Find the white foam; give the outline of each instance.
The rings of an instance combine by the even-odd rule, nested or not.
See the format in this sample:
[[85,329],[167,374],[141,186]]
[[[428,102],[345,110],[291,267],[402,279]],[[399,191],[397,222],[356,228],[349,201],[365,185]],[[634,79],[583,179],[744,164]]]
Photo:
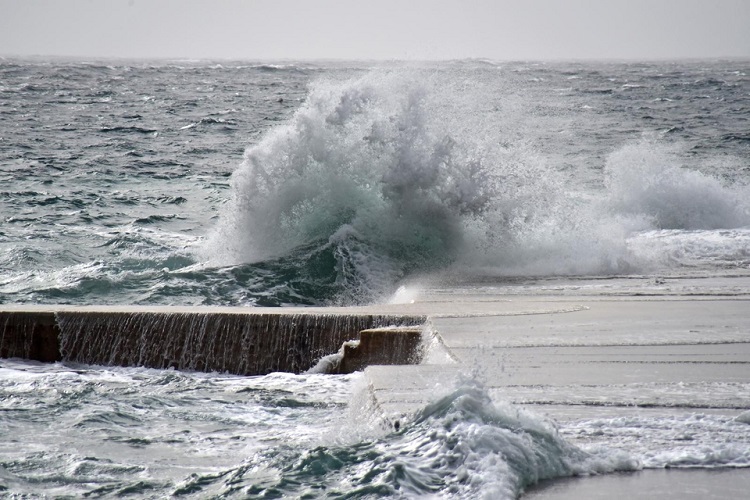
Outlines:
[[388,302],[391,304],[411,304],[415,302],[420,293],[420,287],[413,285],[401,285],[392,296]]
[[747,431],[747,424],[730,416],[693,413],[694,414],[659,416],[631,415],[612,418],[579,421],[562,425],[560,431],[563,436],[590,452],[604,446],[627,453],[642,463],[645,468],[681,467],[750,467],[750,435]]

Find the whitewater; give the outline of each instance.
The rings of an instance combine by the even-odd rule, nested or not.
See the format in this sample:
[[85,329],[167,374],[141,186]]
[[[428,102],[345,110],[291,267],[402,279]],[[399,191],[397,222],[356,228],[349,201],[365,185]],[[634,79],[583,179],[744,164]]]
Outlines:
[[[596,293],[662,294],[664,281],[750,277],[750,82],[748,61],[592,63],[502,63],[480,60],[421,63],[308,62],[274,65],[243,62],[2,60],[0,67],[0,304],[243,306],[350,306],[400,302],[413,291],[445,283],[498,283],[505,294],[535,295],[555,288],[572,294],[585,279]],[[537,481],[556,477],[675,466],[744,468],[750,465],[750,439],[748,409],[738,407],[733,417],[707,412],[687,419],[662,415],[573,421],[563,425],[492,397],[471,375],[396,429],[377,419],[361,375],[272,374],[259,377],[0,360],[0,494],[125,496],[352,497],[515,497]],[[714,293],[747,296],[747,280],[742,279]]]

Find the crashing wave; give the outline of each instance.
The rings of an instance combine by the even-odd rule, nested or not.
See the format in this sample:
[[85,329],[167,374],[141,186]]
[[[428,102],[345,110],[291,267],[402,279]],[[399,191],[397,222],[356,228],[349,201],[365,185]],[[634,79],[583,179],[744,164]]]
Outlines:
[[436,74],[403,70],[398,72],[378,71],[344,82],[314,82],[307,99],[289,122],[270,131],[260,143],[246,150],[244,160],[232,177],[232,194],[218,225],[199,251],[212,266],[253,265],[274,260],[287,269],[302,268],[312,281],[296,280],[311,295],[301,303],[331,302],[354,303],[385,299],[405,277],[451,268],[503,275],[613,274],[647,270],[655,264],[633,246],[633,236],[649,230],[734,228],[750,225],[749,190],[681,166],[679,152],[649,137],[612,153],[604,166],[604,190],[582,193],[540,155],[530,140],[514,138],[512,116],[481,108],[493,90],[479,86],[458,88],[451,72]]

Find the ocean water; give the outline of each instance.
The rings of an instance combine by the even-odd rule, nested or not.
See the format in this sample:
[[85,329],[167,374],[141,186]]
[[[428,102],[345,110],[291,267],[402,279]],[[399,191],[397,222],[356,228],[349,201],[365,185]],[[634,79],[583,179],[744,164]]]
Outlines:
[[631,64],[497,64],[475,61],[413,65],[320,64],[276,66],[243,64],[31,62],[4,60],[0,66],[0,183],[0,303],[296,305],[366,303],[386,298],[406,278],[443,271],[518,276],[690,273],[747,270],[750,215],[747,62],[719,62]]
[[[273,65],[242,62],[0,60],[0,304],[130,304],[270,306],[347,305],[386,302],[403,283],[449,276],[467,281],[487,276],[530,294],[538,283],[583,276],[614,282],[630,276],[652,276],[655,291],[664,277],[750,276],[750,61],[715,61],[632,63],[496,63],[478,60],[431,63],[308,63]],[[14,360],[0,360],[0,494],[119,496],[355,497],[414,496],[511,498],[541,478],[665,466],[740,467],[750,466],[750,417],[739,408],[733,416],[704,414],[690,419],[661,415],[579,421],[566,427],[490,398],[477,383],[465,382],[395,430],[370,414],[361,375],[338,376],[275,374],[252,378],[141,369],[39,364]]]

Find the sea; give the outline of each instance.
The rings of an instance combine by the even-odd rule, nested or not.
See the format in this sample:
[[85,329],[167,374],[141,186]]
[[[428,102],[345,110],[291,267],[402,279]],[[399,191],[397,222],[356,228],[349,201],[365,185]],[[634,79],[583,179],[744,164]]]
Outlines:
[[[712,293],[747,296],[750,266],[750,60],[590,62],[501,62],[477,59],[434,62],[314,61],[265,62],[180,60],[141,61],[2,58],[0,62],[0,304],[240,306],[340,306],[388,303],[406,283],[492,280],[527,294],[547,293],[556,280],[584,277],[608,281],[646,275],[656,294],[664,278],[724,277],[729,287]],[[460,381],[454,394],[435,401],[397,429],[383,424],[372,408],[362,374],[339,375],[275,373],[258,377],[60,363],[48,364],[0,359],[0,496],[11,498],[121,497],[254,498],[514,498],[542,478],[666,467],[750,467],[750,411],[730,417],[708,412],[688,418],[602,419],[561,424],[490,398],[477,381]]]

